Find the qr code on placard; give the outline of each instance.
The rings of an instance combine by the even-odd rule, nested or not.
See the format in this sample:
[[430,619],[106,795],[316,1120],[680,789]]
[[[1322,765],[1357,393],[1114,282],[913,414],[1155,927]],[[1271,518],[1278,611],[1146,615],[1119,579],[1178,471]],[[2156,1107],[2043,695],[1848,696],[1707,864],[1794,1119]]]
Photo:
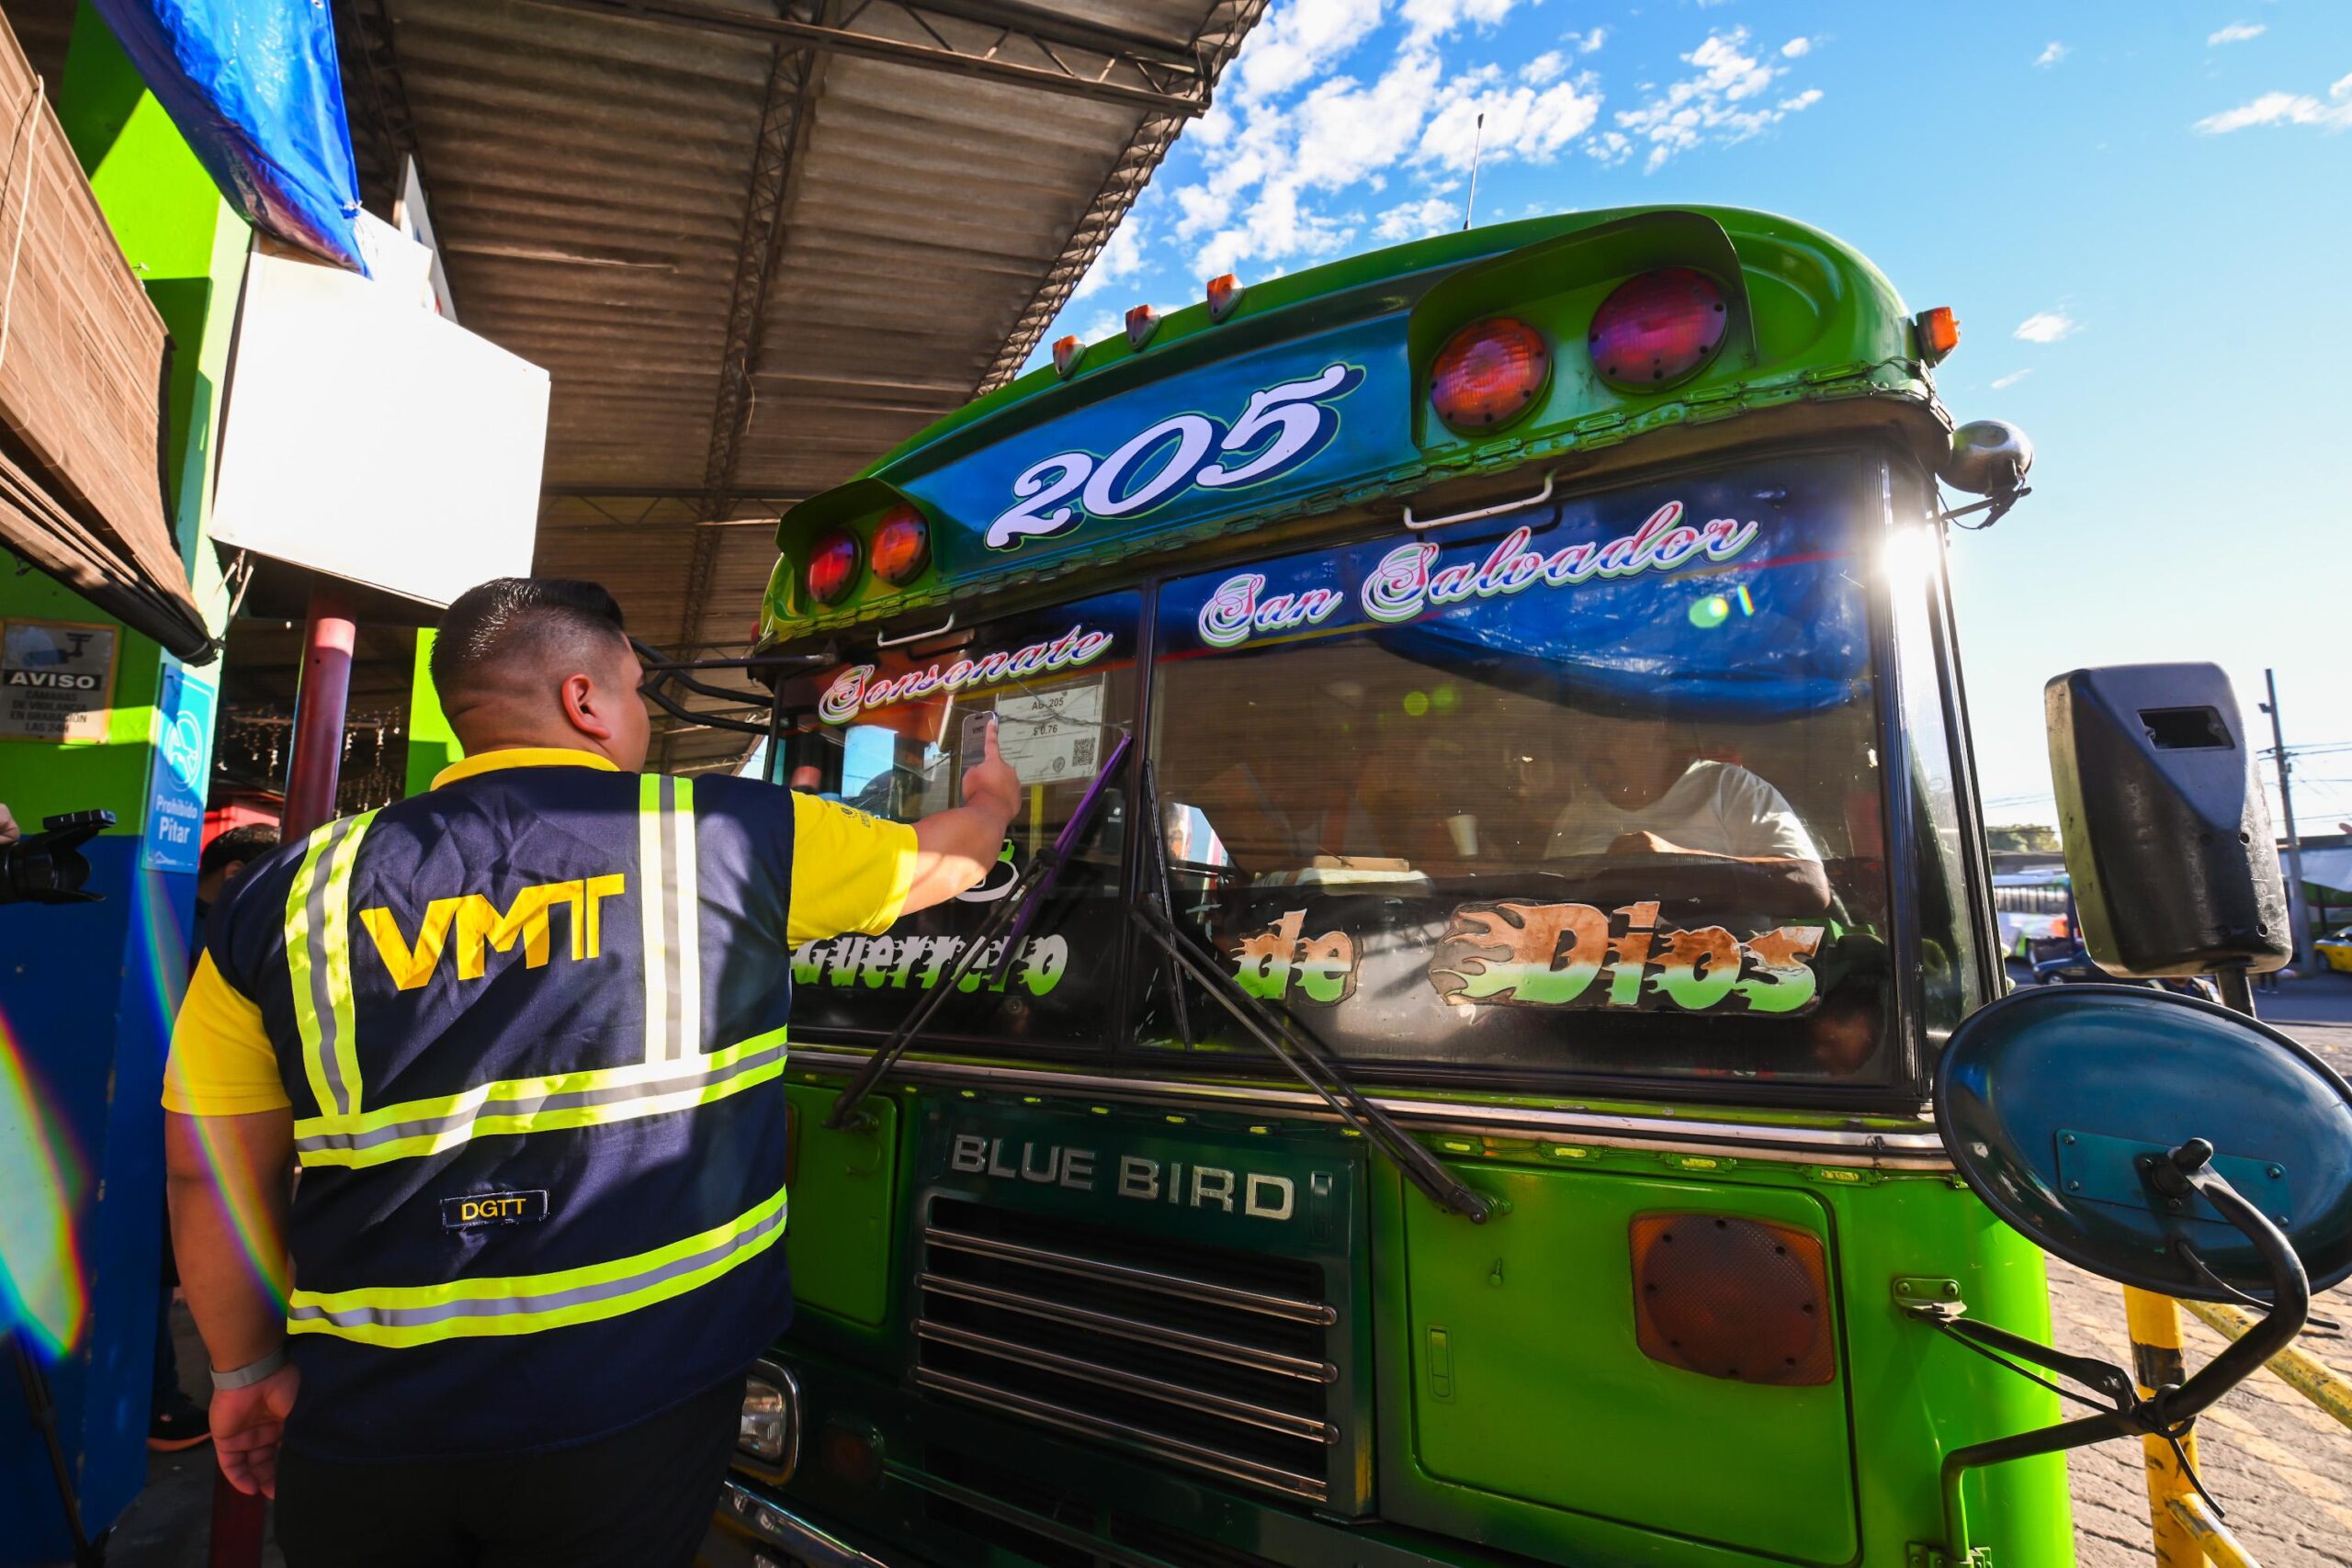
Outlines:
[[1073,739],[1070,750],[1070,762],[1073,767],[1091,766],[1094,759],[1096,741],[1093,736]]

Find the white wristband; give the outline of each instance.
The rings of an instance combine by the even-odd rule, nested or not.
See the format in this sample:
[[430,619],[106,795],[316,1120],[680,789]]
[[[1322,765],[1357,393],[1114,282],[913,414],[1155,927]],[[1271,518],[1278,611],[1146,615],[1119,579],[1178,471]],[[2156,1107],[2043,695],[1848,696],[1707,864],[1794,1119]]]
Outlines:
[[281,1343],[263,1358],[244,1366],[227,1371],[212,1371],[209,1375],[215,1391],[228,1391],[247,1387],[265,1380],[289,1363],[285,1345]]

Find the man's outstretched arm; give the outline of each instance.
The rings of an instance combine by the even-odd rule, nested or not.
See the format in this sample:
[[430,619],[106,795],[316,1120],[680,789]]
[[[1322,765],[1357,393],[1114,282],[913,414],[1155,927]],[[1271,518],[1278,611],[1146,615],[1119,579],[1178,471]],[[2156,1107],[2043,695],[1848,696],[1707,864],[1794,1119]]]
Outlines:
[[[288,1266],[285,1241],[293,1150],[291,1112],[279,1109],[236,1115],[166,1114],[167,1187],[175,1253],[186,1296],[214,1371],[232,1371],[266,1359],[284,1345]],[[289,1365],[248,1386],[213,1393],[209,1420],[222,1471],[238,1490],[274,1497],[277,1447],[299,1386],[299,1373]]]

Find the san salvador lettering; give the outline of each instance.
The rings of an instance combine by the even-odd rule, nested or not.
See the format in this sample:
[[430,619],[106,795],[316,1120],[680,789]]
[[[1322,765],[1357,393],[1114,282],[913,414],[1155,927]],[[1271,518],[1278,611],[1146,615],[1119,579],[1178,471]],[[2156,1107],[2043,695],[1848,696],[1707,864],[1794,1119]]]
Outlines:
[[846,724],[861,713],[904,701],[967,691],[1085,666],[1101,658],[1114,645],[1114,633],[1073,626],[1056,640],[987,654],[978,659],[959,658],[891,678],[878,679],[876,665],[854,665],[843,670],[819,700],[820,717],[828,724]]
[[1657,902],[1642,902],[1610,911],[1579,903],[1537,904],[1508,901],[1459,907],[1430,963],[1430,982],[1450,1001],[1539,1006],[1709,1010],[1737,998],[1741,1012],[1782,1015],[1801,1010],[1816,998],[1818,981],[1808,962],[1824,936],[1819,927],[1781,926],[1742,940],[1719,925],[1690,930],[1659,930]]
[[1102,457],[1082,448],[1057,453],[1032,463],[1011,484],[1016,501],[990,522],[984,538],[990,549],[1016,549],[1026,538],[1057,536],[1079,526],[1086,518],[1114,519],[1143,515],[1194,488],[1215,491],[1253,487],[1292,472],[1325,448],[1338,431],[1340,418],[1333,404],[1363,383],[1364,371],[1357,367],[1334,362],[1314,376],[1255,390],[1231,424],[1193,411],[1170,415],[1138,431]]
[[[1434,567],[1442,549],[1434,541],[1413,541],[1392,549],[1366,577],[1358,593],[1362,614],[1375,622],[1398,623],[1466,601],[1515,595],[1534,587],[1567,588],[1596,579],[1613,580],[1677,570],[1693,562],[1724,563],[1742,555],[1756,539],[1760,526],[1756,522],[1720,517],[1696,525],[1685,521],[1685,504],[1678,499],[1659,506],[1634,532],[1607,540],[1566,546],[1547,553],[1530,549],[1534,531],[1526,525],[1514,529],[1481,561]],[[1269,593],[1264,574],[1243,573],[1227,580],[1207,599],[1195,620],[1198,635],[1208,647],[1231,648],[1259,637],[1319,626],[1344,605],[1346,596],[1328,588]]]

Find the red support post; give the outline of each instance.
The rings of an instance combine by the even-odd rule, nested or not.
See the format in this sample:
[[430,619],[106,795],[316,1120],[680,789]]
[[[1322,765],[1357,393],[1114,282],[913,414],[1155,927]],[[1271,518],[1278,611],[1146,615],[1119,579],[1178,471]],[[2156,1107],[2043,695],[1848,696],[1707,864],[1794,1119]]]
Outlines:
[[356,632],[352,613],[345,596],[322,586],[313,590],[309,607],[303,666],[297,700],[282,835],[288,843],[325,824],[334,817]]
[[[346,598],[332,590],[314,587],[310,604],[281,834],[290,843],[334,818],[356,626]],[[261,1497],[240,1493],[215,1469],[208,1568],[260,1568],[267,1504]]]

